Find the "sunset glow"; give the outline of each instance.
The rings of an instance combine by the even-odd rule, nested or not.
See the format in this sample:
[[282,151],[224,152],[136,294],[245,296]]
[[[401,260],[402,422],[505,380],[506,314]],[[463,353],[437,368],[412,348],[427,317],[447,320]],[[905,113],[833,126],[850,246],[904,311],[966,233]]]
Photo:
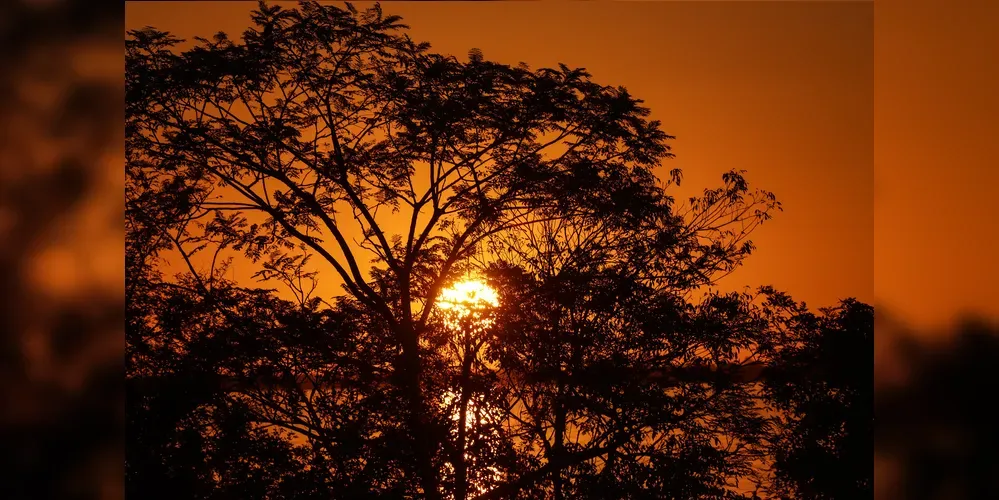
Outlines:
[[[492,324],[492,320],[488,316],[489,310],[499,305],[498,293],[483,281],[476,279],[464,279],[441,291],[435,304],[442,313],[445,325],[454,332],[465,338],[472,338],[482,329]],[[444,394],[442,404],[446,409],[450,408],[451,418],[457,425],[453,432],[457,436],[458,428],[464,427],[465,431],[472,436],[484,433],[495,439],[499,437],[495,429],[484,430],[492,425],[496,425],[503,417],[503,412],[488,403],[481,394],[472,396],[468,401],[465,415],[463,419],[458,406],[459,392],[449,391]],[[485,493],[491,484],[501,482],[504,476],[496,467],[480,464],[474,454],[465,451],[464,455],[468,469],[468,477],[469,493],[476,495]],[[448,463],[444,469],[447,474],[454,474],[454,468]]]
[[[442,404],[446,408],[453,408],[451,415],[452,421],[459,426],[464,426],[466,432],[471,436],[475,436],[479,432],[496,439],[500,437],[496,429],[486,429],[490,426],[497,426],[504,417],[503,411],[487,402],[480,394],[469,399],[465,418],[463,423],[458,406],[459,393],[448,391],[444,396]],[[469,471],[469,492],[478,495],[486,493],[490,485],[501,482],[504,478],[503,473],[495,466],[481,464],[475,455],[465,451],[464,455]],[[454,474],[454,468],[449,464],[445,464],[444,471],[449,475]],[[456,427],[453,432],[456,436],[458,431]]]
[[455,324],[467,318],[475,319],[480,317],[484,323],[488,324],[489,320],[482,317],[488,310],[499,305],[497,292],[483,281],[475,279],[468,279],[456,283],[449,287],[442,290],[436,302],[437,307],[447,315],[446,321],[450,324]]

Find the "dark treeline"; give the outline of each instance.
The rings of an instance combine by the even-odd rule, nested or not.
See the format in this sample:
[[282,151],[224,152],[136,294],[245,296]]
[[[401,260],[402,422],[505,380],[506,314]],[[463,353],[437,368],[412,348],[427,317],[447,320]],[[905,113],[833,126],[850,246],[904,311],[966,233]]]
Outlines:
[[914,332],[887,319],[878,331],[891,342],[890,357],[879,362],[879,367],[897,372],[894,377],[878,380],[875,401],[879,422],[874,449],[883,461],[879,471],[879,498],[924,500],[935,499],[957,500],[998,497],[999,490],[993,474],[999,463],[993,451],[999,443],[999,433],[993,419],[991,395],[999,388],[999,379],[993,374],[999,355],[999,327],[992,321],[973,317],[960,319],[947,331]]
[[[128,33],[126,45],[126,248],[128,431],[125,488],[133,498],[677,498],[862,498],[871,494],[873,308],[851,299],[818,312],[767,286],[748,293],[718,293],[711,288],[754,251],[748,235],[781,208],[772,193],[751,189],[741,171],[725,173],[720,186],[681,202],[670,195],[682,174],[656,175],[670,154],[669,137],[625,88],[596,84],[583,69],[510,66],[491,62],[475,49],[464,59],[436,54],[407,36],[399,18],[380,11],[302,3],[295,10],[261,4],[239,40],[221,33],[181,51],[172,35],[149,28]],[[498,304],[462,318],[433,306],[442,289],[473,275],[497,292]],[[260,269],[256,277],[281,291],[225,279],[234,258]],[[344,289],[337,298],[316,295],[319,275]],[[166,258],[188,270],[175,277],[163,272]]]

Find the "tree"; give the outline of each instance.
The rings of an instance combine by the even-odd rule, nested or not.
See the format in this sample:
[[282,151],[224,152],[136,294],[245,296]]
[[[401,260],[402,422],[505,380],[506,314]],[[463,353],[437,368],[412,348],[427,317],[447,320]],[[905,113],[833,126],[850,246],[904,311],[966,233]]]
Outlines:
[[[508,234],[505,248],[515,249],[495,268],[499,287],[515,306],[501,308],[495,334],[502,337],[489,345],[512,394],[506,399],[523,402],[514,419],[519,424],[521,439],[542,452],[543,463],[565,465],[564,470],[552,472],[551,486],[553,498],[722,498],[731,493],[729,482],[748,474],[753,460],[758,458],[766,420],[755,410],[753,389],[710,367],[737,366],[767,342],[767,326],[749,295],[710,293],[697,302],[688,300],[692,277],[666,265],[680,260],[674,254],[660,262],[656,247],[671,236],[653,232],[640,238],[640,228],[617,229],[588,225],[577,220],[546,224]],[[597,453],[602,459],[573,461]],[[675,225],[676,230],[689,230],[689,226]]]
[[780,342],[767,377],[767,391],[778,411],[779,431],[772,442],[776,473],[773,484],[775,491],[788,498],[836,499],[843,498],[870,498],[873,494],[871,447],[874,439],[873,348],[874,308],[854,299],[843,300],[838,307],[822,310],[819,316],[785,298],[774,301],[787,312],[787,337]]
[[[269,425],[306,443],[300,455],[336,494],[465,498],[534,497],[548,490],[556,497],[620,488],[629,495],[696,496],[724,494],[724,481],[746,467],[745,444],[758,440],[759,428],[745,394],[699,383],[671,389],[640,387],[639,373],[662,367],[731,361],[761,342],[763,330],[746,296],[692,295],[737,267],[753,248],[746,236],[780,207],[771,193],[750,190],[741,172],[727,173],[722,186],[680,205],[667,192],[681,177],[676,169],[663,181],[654,172],[670,156],[669,137],[627,89],[594,84],[584,69],[512,67],[486,60],[477,50],[465,61],[429,52],[429,44],[412,42],[397,16],[306,2],[291,10],[261,4],[239,42],[221,33],[181,52],[176,38],[151,28],[130,32],[126,45],[127,154],[130,273],[143,277],[148,261],[170,248],[190,271],[178,284],[154,278],[134,280],[130,375],[142,378],[173,363],[156,336],[169,335],[192,357],[195,339],[214,339],[213,356],[190,361],[213,376],[244,381],[241,391],[211,391],[264,441],[275,444],[261,428]],[[486,275],[505,298],[477,336],[434,312],[434,301],[445,287],[474,270]],[[296,298],[291,302],[224,281],[224,269],[235,252],[261,266],[260,278],[285,283]],[[346,294],[331,302],[313,296],[311,257],[333,272]],[[614,365],[636,368],[611,383],[569,390],[583,374]],[[586,428],[589,443],[568,443],[567,432]],[[526,392],[536,409],[519,414]],[[201,416],[203,431],[217,417]],[[209,269],[198,269],[199,254]]]

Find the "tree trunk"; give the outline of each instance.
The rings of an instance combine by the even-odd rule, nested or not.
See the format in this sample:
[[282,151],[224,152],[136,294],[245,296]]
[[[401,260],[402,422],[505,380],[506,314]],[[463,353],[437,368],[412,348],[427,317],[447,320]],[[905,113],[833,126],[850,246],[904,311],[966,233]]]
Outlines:
[[427,410],[421,389],[422,369],[418,345],[418,337],[416,331],[410,330],[407,334],[403,344],[403,376],[401,382],[408,402],[407,423],[414,438],[414,451],[416,456],[420,484],[424,492],[424,497],[429,500],[441,500],[441,495],[439,488],[439,474],[433,464],[434,450],[436,446],[435,440],[431,433],[430,424],[427,420]]
[[549,460],[559,466],[555,471],[553,481],[553,496],[554,500],[564,500],[562,470],[561,465],[564,452],[564,438],[566,423],[566,410],[562,400],[563,392],[564,388],[561,380],[557,386],[554,429],[554,444],[552,450],[552,455]]
[[471,350],[471,342],[466,342],[460,382],[461,392],[459,406],[459,426],[455,457],[455,500],[466,500],[468,488],[467,479],[467,464],[464,453],[467,435],[466,424],[468,408],[471,392],[468,386],[474,354]]

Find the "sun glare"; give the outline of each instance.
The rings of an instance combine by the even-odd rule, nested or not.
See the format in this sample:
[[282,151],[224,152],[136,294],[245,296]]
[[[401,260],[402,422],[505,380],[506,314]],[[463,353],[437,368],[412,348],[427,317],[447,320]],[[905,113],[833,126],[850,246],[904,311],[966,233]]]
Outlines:
[[[441,291],[436,301],[437,308],[441,311],[446,326],[453,332],[460,332],[470,338],[493,323],[487,312],[500,304],[497,292],[483,281],[476,279],[465,279]],[[502,417],[502,411],[492,406],[483,397],[471,397],[468,401],[464,423],[456,403],[460,393],[449,391],[443,395],[442,407],[452,408],[452,418],[459,428],[463,427],[471,434],[478,428],[488,429],[490,425],[495,425]],[[468,465],[470,493],[477,495],[485,493],[489,485],[501,481],[503,477],[502,473],[494,466],[479,464],[475,455],[467,452],[464,455]],[[491,433],[489,437],[498,438],[495,428],[481,431]],[[454,473],[453,467],[448,463],[444,469],[449,475]]]
[[457,283],[441,291],[436,303],[438,308],[459,320],[470,316],[474,317],[481,316],[483,312],[499,304],[497,292],[482,281],[474,279],[468,279]]

